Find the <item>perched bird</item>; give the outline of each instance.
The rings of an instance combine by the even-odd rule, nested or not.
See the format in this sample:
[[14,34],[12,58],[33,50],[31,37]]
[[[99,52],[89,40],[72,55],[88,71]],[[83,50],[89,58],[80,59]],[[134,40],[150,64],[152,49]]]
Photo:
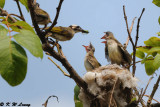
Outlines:
[[108,61],[111,61],[111,64],[116,64],[124,66],[128,68],[132,60],[132,57],[131,56],[126,49],[124,49],[123,45],[114,37],[113,33],[108,31],[109,32],[105,32],[105,35],[100,39],[104,39],[107,41],[101,42],[106,44],[105,47],[105,55]]
[[89,44],[91,45],[87,46],[81,45],[84,47],[85,47],[87,53],[86,54],[84,62],[84,65],[87,71],[91,71],[96,68],[100,67],[101,65],[97,60],[94,55],[95,49],[91,43]]
[[[54,38],[55,39],[57,40],[55,41],[64,41],[71,40],[73,38],[74,34],[79,32],[86,33],[90,33],[86,30],[83,30],[80,26],[76,25],[71,25],[68,27],[63,27],[59,26],[57,27],[53,27],[50,32],[47,36],[50,37]],[[44,29],[46,29],[46,30],[50,27],[48,27]]]
[[35,17],[37,24],[44,25],[45,25],[44,29],[46,27],[48,23],[51,23],[51,20],[49,14],[45,11],[40,8],[38,3],[35,3],[33,6],[35,14]]
[[[67,41],[72,39],[75,33],[81,32],[84,33],[90,33],[86,30],[83,30],[80,26],[76,25],[71,25],[68,27],[63,27],[59,26],[57,27],[53,27],[50,32],[46,35],[46,39],[47,37],[51,37],[55,39],[56,39],[55,45],[57,46],[58,52],[59,50],[59,46],[58,41]],[[48,28],[45,28],[46,31],[49,27],[46,27]]]

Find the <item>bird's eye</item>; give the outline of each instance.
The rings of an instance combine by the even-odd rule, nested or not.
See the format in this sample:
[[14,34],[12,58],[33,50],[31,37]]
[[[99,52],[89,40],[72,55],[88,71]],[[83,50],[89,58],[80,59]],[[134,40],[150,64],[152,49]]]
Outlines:
[[77,28],[80,28],[80,26],[77,26]]

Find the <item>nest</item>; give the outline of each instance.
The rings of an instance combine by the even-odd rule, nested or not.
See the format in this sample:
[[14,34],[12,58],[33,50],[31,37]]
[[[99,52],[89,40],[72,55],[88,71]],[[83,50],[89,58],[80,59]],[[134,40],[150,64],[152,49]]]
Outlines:
[[[135,77],[133,77],[129,70],[125,68],[120,67],[119,65],[114,64],[112,65],[102,66],[96,69],[86,73],[83,78],[88,85],[88,90],[94,95],[98,98],[101,105],[101,107],[108,107],[109,104],[110,106],[111,107],[124,107],[128,105],[130,103],[133,96],[132,91],[132,89],[136,87],[138,79]],[[79,98],[82,102],[83,103],[83,107],[90,107],[90,105],[94,99],[93,98],[89,98],[84,92],[82,88],[81,88],[79,96]]]

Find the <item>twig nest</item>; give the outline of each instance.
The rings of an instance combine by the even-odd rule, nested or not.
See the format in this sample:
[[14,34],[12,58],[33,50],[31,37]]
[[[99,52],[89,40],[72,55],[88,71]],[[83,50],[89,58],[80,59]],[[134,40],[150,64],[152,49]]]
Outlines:
[[[106,106],[107,107],[110,103],[110,107],[124,107],[128,104],[130,103],[132,96],[132,88],[134,88],[138,85],[137,84],[138,79],[135,77],[133,77],[129,70],[125,68],[120,67],[119,65],[114,64],[112,65],[102,66],[96,69],[86,73],[83,78],[88,85],[88,90],[93,94],[99,99],[102,106]],[[83,89],[80,90],[79,99],[83,102],[83,106],[86,107],[90,107],[91,102],[95,99],[87,97],[83,90]]]

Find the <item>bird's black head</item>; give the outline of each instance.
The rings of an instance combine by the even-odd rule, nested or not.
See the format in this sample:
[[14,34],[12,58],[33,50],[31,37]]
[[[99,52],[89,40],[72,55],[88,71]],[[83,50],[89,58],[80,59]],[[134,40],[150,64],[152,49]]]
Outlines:
[[86,30],[83,30],[80,26],[76,25],[70,25],[69,27],[75,31],[75,33],[81,32],[84,33],[90,33]]

